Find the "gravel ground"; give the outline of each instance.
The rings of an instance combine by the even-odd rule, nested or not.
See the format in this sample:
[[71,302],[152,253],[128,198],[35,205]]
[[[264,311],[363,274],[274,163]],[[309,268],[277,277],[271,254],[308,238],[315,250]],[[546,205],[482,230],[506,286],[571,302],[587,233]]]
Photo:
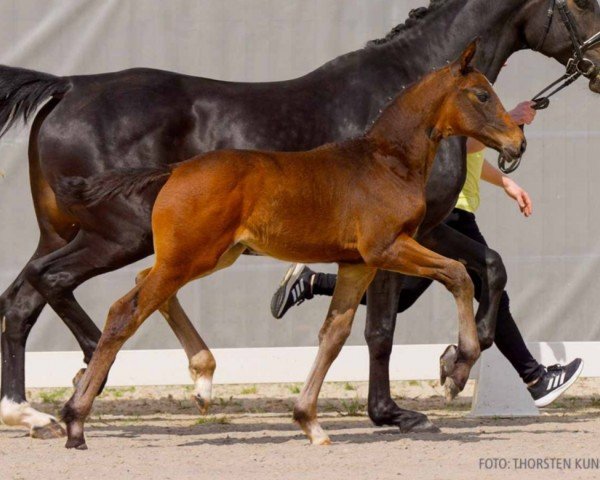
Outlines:
[[[366,383],[331,383],[324,386],[320,403],[321,420],[335,444],[328,447],[311,447],[291,419],[291,409],[300,384],[215,386],[215,404],[207,416],[198,415],[190,398],[192,388],[182,386],[109,389],[98,399],[87,427],[88,451],[66,451],[63,439],[44,441],[30,439],[23,430],[0,426],[0,480],[59,479],[249,479],[270,477],[274,479],[381,479],[385,478],[430,479],[459,479],[600,478],[600,379],[584,379],[577,382],[566,395],[536,418],[504,419],[500,418],[478,419],[468,417],[472,384],[453,404],[447,405],[436,382],[397,382],[392,385],[394,396],[403,407],[422,411],[443,430],[436,434],[400,434],[395,428],[374,428],[366,415]],[[50,413],[57,412],[70,393],[69,389],[30,390],[29,395],[35,407]]]

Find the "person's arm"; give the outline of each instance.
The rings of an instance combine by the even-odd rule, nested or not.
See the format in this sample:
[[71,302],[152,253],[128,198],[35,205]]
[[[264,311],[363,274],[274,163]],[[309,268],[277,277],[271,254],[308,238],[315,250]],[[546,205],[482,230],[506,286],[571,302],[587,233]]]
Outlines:
[[[503,188],[506,194],[517,202],[522,213],[528,218],[532,213],[532,202],[527,192],[518,185],[515,181],[503,174],[486,160],[484,160],[481,176],[482,179],[489,183]],[[537,112],[531,107],[535,104],[530,101],[525,101],[517,105],[509,114],[514,121],[519,125],[528,125],[532,123]],[[467,142],[467,149],[468,153],[475,153],[484,149],[486,146],[470,137]]]
[[486,160],[484,160],[481,176],[481,179],[487,182],[500,187],[503,188],[506,194],[517,202],[522,213],[528,218],[532,213],[532,203],[528,193],[513,180],[507,176],[503,174]]

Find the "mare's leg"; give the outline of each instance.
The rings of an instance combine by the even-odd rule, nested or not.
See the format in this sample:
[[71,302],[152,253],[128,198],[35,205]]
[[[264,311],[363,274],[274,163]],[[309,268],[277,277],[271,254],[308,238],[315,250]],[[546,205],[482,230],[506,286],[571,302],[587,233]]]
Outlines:
[[319,348],[317,356],[307,380],[301,392],[294,409],[294,418],[313,444],[323,445],[331,443],[327,435],[317,421],[317,400],[323,382],[327,372],[340,351],[351,331],[353,319],[361,298],[375,274],[375,269],[360,265],[341,265],[339,270],[337,283],[327,316],[319,334]]
[[409,275],[426,277],[441,282],[454,296],[457,304],[459,321],[459,341],[456,356],[444,365],[442,371],[442,382],[446,387],[446,395],[448,399],[453,398],[466,384],[472,366],[479,356],[480,351],[473,311],[473,285],[463,265],[457,261],[446,258],[418,244],[413,238],[402,235],[383,251],[378,249],[373,252],[367,246],[360,249],[368,265]]
[[[389,373],[389,362],[393,344],[397,313],[399,309],[399,296],[401,305],[405,297],[405,292],[402,288],[406,283],[415,280],[393,272],[380,270],[368,289],[367,317],[365,331],[365,336],[369,350],[370,367],[369,380],[368,410],[371,420],[377,425],[397,425],[402,433],[413,432],[435,432],[439,431],[424,414],[400,408],[391,397]],[[418,298],[419,291],[411,290],[411,298]],[[426,288],[429,284],[425,282],[421,284]]]
[[[402,312],[410,308],[431,283],[430,279],[413,277],[407,278],[394,273],[380,271],[369,288],[369,304],[367,310],[366,337],[370,353],[369,412],[371,419],[378,425],[398,425],[402,432],[429,431],[434,428],[424,415],[399,408],[391,397],[389,386],[389,359],[391,354],[396,317],[394,306],[399,295],[397,312]],[[493,342],[496,323],[496,314],[506,279],[506,272],[501,258],[497,253],[486,246],[465,236],[453,228],[443,224],[438,226],[420,239],[423,245],[440,254],[465,263],[472,278],[476,273],[481,288],[476,291],[476,296],[479,302],[476,318],[480,346],[482,350],[488,348]],[[447,349],[440,361],[445,363],[452,362],[455,349]]]
[[[36,411],[27,404],[25,393],[25,347],[28,336],[47,300],[27,281],[26,273],[33,262],[65,246],[75,235],[78,229],[73,219],[59,209],[53,192],[41,172],[37,149],[37,133],[41,124],[53,107],[52,100],[41,109],[32,126],[29,147],[29,169],[33,200],[40,232],[40,239],[35,253],[16,279],[0,297],[0,312],[2,355],[2,382],[0,408],[0,416],[3,422],[9,425],[21,425],[30,429],[33,438],[52,438],[65,433],[53,417]],[[68,325],[82,349],[88,361],[100,333],[93,322]]]
[[[45,299],[25,280],[24,272],[22,271],[0,298],[1,343],[2,359],[0,418],[5,425],[16,426],[22,426],[28,428],[32,437],[45,439],[63,436],[65,432],[53,416],[38,411],[31,407],[27,401],[25,391],[25,349],[28,336],[46,303]],[[42,235],[38,248],[31,259],[35,259],[63,246],[66,242],[56,235]]]
[[[25,271],[26,279],[44,298],[76,336],[84,353],[84,362],[89,363],[99,340],[101,332],[74,297],[73,292],[77,287],[90,278],[122,267],[151,253],[151,244],[144,240],[141,232],[138,243],[105,237],[95,232],[80,230],[76,236],[70,243],[50,254],[31,261]],[[83,372],[79,371],[73,383],[78,381]],[[118,231],[107,228],[107,232]]]

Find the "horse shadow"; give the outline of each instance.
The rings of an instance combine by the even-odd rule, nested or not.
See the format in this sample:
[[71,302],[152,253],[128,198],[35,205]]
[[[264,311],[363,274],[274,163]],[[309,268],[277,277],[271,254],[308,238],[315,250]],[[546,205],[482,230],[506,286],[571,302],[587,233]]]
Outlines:
[[[169,398],[153,399],[129,399],[107,400],[99,399],[87,429],[89,437],[111,437],[135,439],[150,448],[164,436],[181,437],[183,441],[176,446],[186,447],[201,445],[225,446],[234,444],[251,445],[281,444],[298,441],[306,442],[306,438],[292,421],[291,414],[292,399],[258,398],[228,400],[227,404],[216,404],[209,417],[201,417],[189,401]],[[593,408],[578,412],[576,416],[565,415],[566,408],[549,409],[539,417],[497,418],[479,418],[466,416],[469,406],[467,396],[461,402],[445,411],[436,401],[426,405],[419,410],[428,414],[435,425],[442,430],[437,433],[401,433],[396,427],[375,427],[364,411],[351,415],[340,413],[348,399],[338,398],[325,398],[320,400],[320,422],[329,433],[335,444],[348,444],[389,443],[404,441],[417,442],[439,442],[456,441],[460,443],[471,443],[504,440],[512,433],[520,432],[522,427],[534,425],[539,427],[527,432],[538,434],[573,431],[566,428],[557,428],[557,424],[571,425],[598,419],[598,410]],[[596,398],[578,399],[578,403],[595,405]],[[329,412],[323,412],[323,408],[329,408]]]
[[[96,400],[87,430],[89,437],[113,437],[134,439],[150,448],[164,436],[175,436],[183,438],[177,446],[250,444],[280,444],[297,441],[306,442],[306,438],[292,421],[291,414],[294,402],[293,398],[258,397],[252,398],[232,397],[215,399],[208,416],[200,416],[192,401],[186,398],[175,398],[169,395],[158,398],[111,398],[103,395]],[[598,399],[594,396],[573,398],[560,402],[561,406],[547,409],[539,417],[481,418],[467,416],[472,398],[465,396],[448,405],[441,397],[413,398],[397,398],[402,407],[424,412],[442,431],[438,433],[402,433],[395,427],[375,427],[366,414],[366,398],[320,398],[319,403],[320,421],[336,444],[362,444],[383,442],[388,443],[403,441],[418,442],[435,442],[456,441],[460,443],[471,443],[506,439],[509,434],[521,431],[523,427],[534,425],[539,427],[528,431],[534,433],[568,432],[573,430],[557,428],[557,424],[576,424],[599,418]],[[47,411],[50,404],[33,402],[34,408]],[[48,413],[58,413],[63,401],[62,397],[51,406],[56,410]],[[578,411],[576,416],[567,414],[572,407]],[[351,406],[354,410],[352,414],[347,413]]]

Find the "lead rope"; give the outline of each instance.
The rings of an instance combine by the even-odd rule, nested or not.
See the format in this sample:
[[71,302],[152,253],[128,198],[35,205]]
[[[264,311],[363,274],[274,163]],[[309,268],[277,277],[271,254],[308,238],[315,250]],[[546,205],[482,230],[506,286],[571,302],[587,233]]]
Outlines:
[[[555,9],[558,8],[562,20],[569,34],[571,42],[573,46],[573,56],[567,64],[566,73],[558,79],[549,85],[532,98],[533,105],[532,108],[536,110],[542,110],[547,108],[550,104],[550,98],[573,83],[584,74],[589,74],[595,67],[592,62],[584,58],[585,51],[600,42],[598,34],[582,44],[575,26],[575,23],[566,4],[566,0],[551,0],[548,11],[543,36],[535,50],[539,51],[543,46],[548,35],[553,22]],[[520,165],[522,157],[516,159],[511,161],[507,156],[501,153],[498,158],[498,165],[500,169],[505,175],[514,172]],[[521,130],[524,130],[524,126],[520,125]]]
[[[530,100],[535,104],[531,107],[536,110],[546,109],[550,104],[550,98],[573,83],[583,75],[587,76],[592,75],[596,67],[592,62],[584,57],[586,51],[600,44],[600,31],[582,44],[573,18],[565,0],[551,0],[548,10],[543,36],[535,50],[539,51],[543,46],[548,35],[554,18],[554,12],[557,8],[569,35],[573,48],[573,56],[567,64],[566,73],[554,82],[549,85]],[[520,166],[521,157],[512,161],[503,154],[499,154],[498,165],[501,171],[506,174],[514,172]],[[524,129],[523,124],[519,128]]]
[[[535,110],[542,110],[547,108],[550,104],[550,98],[573,83],[582,76],[582,72],[578,71],[572,58],[567,66],[567,72],[554,82],[549,85],[532,98],[533,103],[532,108]],[[523,156],[511,161],[506,155],[500,152],[498,159],[498,168],[505,174],[509,174],[515,171],[520,165]],[[524,125],[520,125],[521,130],[524,130]],[[552,90],[557,84],[561,84]],[[546,94],[550,90],[552,91]]]

